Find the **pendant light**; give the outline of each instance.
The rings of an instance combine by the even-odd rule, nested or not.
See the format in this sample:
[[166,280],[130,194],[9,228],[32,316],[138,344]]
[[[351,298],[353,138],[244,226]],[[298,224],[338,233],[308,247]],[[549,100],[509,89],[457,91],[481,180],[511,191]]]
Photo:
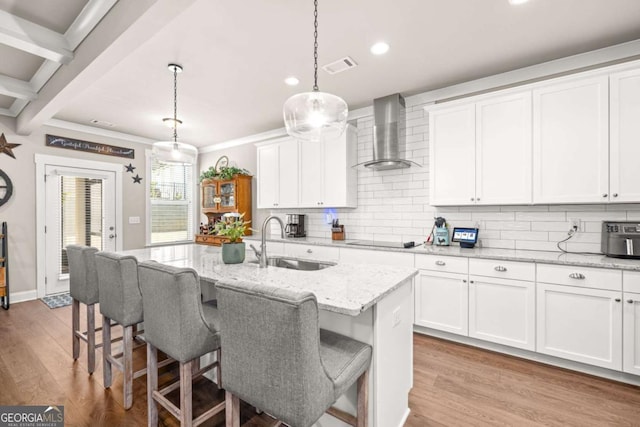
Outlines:
[[153,143],[152,155],[162,161],[184,163],[195,163],[198,153],[197,148],[189,144],[183,143],[177,141],[178,136],[177,131],[178,126],[183,122],[177,118],[177,74],[182,72],[183,68],[179,65],[175,64],[168,64],[168,69],[173,73],[174,79],[174,114],[172,118],[164,118],[163,122],[173,129],[173,141],[161,141]]
[[327,137],[331,138],[340,136],[345,131],[348,112],[347,103],[340,97],[324,92],[319,91],[318,84],[318,0],[314,0],[314,85],[312,91],[294,95],[285,102],[283,110],[285,125],[288,134],[295,138],[310,141],[317,141]]

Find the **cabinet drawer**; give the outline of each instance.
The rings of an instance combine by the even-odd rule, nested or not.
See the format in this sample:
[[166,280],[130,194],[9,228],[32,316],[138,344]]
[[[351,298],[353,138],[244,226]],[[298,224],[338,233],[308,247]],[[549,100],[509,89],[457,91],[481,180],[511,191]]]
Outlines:
[[415,267],[421,269],[446,272],[468,274],[468,264],[469,260],[465,257],[457,257],[433,255],[428,255],[416,254],[415,259]]
[[625,292],[629,292],[640,293],[640,272],[628,271],[623,271],[623,288]]
[[358,264],[378,264],[408,267],[414,267],[414,255],[409,253],[396,252],[390,251],[368,250],[341,247],[340,250],[340,261],[345,263]]
[[472,275],[484,276],[508,279],[531,281],[535,281],[535,263],[530,263],[498,260],[478,259],[469,259],[469,274]]
[[285,244],[285,251],[286,255],[302,258],[337,261],[339,258],[339,247],[330,247],[310,245],[290,244]]
[[540,283],[547,283],[607,290],[618,291],[622,291],[622,271],[617,270],[572,266],[553,265],[545,264],[537,264],[537,281]]

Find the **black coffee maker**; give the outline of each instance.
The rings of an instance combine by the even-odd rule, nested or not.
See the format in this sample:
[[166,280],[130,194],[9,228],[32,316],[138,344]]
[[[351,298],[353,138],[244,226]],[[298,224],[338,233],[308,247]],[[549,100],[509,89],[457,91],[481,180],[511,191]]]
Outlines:
[[286,223],[285,232],[287,237],[306,237],[305,226],[305,214],[286,214]]

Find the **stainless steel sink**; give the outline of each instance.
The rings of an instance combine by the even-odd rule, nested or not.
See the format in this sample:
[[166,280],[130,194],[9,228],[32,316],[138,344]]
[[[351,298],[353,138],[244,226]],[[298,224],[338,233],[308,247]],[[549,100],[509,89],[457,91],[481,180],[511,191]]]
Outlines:
[[[276,267],[304,271],[316,271],[337,265],[336,263],[324,261],[309,260],[297,258],[280,256],[267,257],[267,265],[271,267]],[[259,262],[257,261],[250,261],[253,263]]]

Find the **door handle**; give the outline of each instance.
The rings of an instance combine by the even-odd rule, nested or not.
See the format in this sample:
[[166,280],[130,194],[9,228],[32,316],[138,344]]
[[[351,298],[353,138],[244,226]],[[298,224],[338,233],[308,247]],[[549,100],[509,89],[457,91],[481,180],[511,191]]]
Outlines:
[[579,273],[571,273],[569,276],[570,278],[575,279],[585,279],[585,276],[583,274]]
[[634,249],[633,240],[628,238],[626,240],[625,238],[627,255],[633,255],[634,253]]
[[116,234],[111,234],[107,237],[109,237],[109,239],[114,239],[116,236]]
[[494,267],[494,270],[499,272],[503,272],[507,271],[507,268],[503,266],[499,266],[501,265]]
[[437,265],[440,266],[444,266],[447,264],[444,261],[438,260],[434,263]]

